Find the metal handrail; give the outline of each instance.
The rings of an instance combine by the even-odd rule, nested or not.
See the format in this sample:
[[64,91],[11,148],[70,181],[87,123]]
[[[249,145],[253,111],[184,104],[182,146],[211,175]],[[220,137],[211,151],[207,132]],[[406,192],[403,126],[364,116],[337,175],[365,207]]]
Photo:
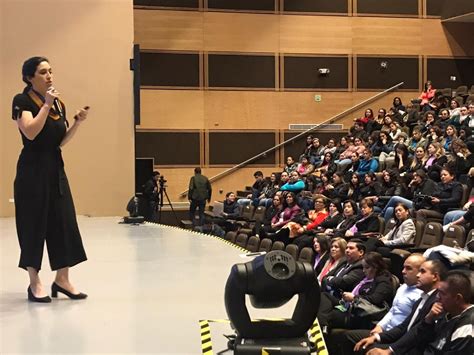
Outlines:
[[[404,84],[404,82],[401,82],[369,98],[334,116],[323,122],[318,124],[313,127],[306,130],[297,135],[258,154],[216,175],[208,179],[211,183],[237,170],[260,157],[265,157],[268,153],[273,151],[289,143],[298,138],[322,127],[328,124],[333,124],[335,121],[344,116],[348,113],[354,111],[362,106],[375,100],[398,88]],[[188,189],[180,193],[181,196],[185,196],[189,190]]]

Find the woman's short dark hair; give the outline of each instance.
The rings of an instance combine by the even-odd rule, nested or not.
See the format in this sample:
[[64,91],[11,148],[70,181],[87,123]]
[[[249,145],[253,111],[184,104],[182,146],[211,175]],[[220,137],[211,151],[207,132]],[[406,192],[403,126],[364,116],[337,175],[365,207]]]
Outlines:
[[330,240],[327,236],[323,235],[317,235],[315,238],[318,242],[320,246],[321,250],[321,254],[325,252],[329,251],[330,247]]
[[374,252],[369,252],[364,255],[363,259],[367,264],[368,265],[376,270],[376,275],[379,275],[387,271],[387,265],[383,259],[382,255],[380,253]]
[[351,206],[353,210],[355,215],[357,215],[359,210],[357,204],[354,200],[347,200],[343,202],[343,206],[348,203],[352,205]]
[[31,82],[27,79],[30,77],[34,77],[37,68],[40,63],[45,61],[49,63],[49,61],[46,57],[36,56],[28,59],[23,63],[22,70],[22,80],[28,85],[26,86],[31,86]]
[[[409,215],[410,218],[410,210],[408,206],[405,203],[401,202],[400,202],[395,205],[394,210],[398,207],[400,206],[401,207],[406,211],[408,211]],[[398,219],[394,213],[394,217],[398,222]]]
[[374,208],[374,203],[372,199],[369,199],[365,198],[360,201],[360,206],[363,207],[364,205],[372,209]]

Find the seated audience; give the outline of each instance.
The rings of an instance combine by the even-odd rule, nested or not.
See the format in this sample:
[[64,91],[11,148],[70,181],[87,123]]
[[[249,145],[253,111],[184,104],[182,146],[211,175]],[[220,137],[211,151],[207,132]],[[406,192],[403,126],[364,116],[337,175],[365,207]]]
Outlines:
[[344,237],[349,238],[356,238],[373,236],[379,232],[380,226],[380,222],[377,215],[374,212],[374,206],[373,202],[369,199],[363,199],[360,203],[361,217],[356,223],[345,232]]
[[[357,316],[351,313],[351,306],[361,299],[383,310],[384,306],[388,312],[388,306],[391,302],[395,291],[392,284],[391,278],[391,274],[387,271],[387,267],[381,255],[375,252],[369,252],[362,257],[362,268],[364,277],[356,284],[352,290],[343,292],[340,299],[338,299],[332,295],[324,292],[321,295],[321,301],[318,313],[318,319],[321,325],[331,328],[360,329],[368,329],[372,328],[372,319],[369,317]],[[346,250],[346,254],[352,243],[350,241]],[[381,311],[380,320],[384,315]]]
[[287,191],[292,192],[296,194],[300,192],[305,188],[305,184],[304,182],[300,177],[300,175],[298,171],[293,171],[290,175],[290,177],[287,183],[282,185],[280,188],[281,191]]
[[411,344],[411,340],[420,338],[422,340],[421,336],[426,334],[419,334],[419,326],[430,311],[432,306],[438,300],[438,289],[442,279],[445,279],[446,271],[441,262],[435,260],[426,261],[421,265],[418,273],[416,286],[423,292],[419,300],[414,304],[410,313],[403,322],[395,326],[389,330],[378,333],[374,333],[358,342],[354,347],[354,351],[369,352],[366,354],[378,354],[380,350],[384,354],[407,354],[414,355],[423,354],[425,346],[423,342]]
[[392,196],[380,214],[388,222],[392,217],[394,212],[394,208],[397,203],[401,202],[407,206],[408,208],[418,210],[430,205],[428,205],[431,201],[427,201],[427,196],[430,196],[438,190],[438,187],[436,183],[428,177],[424,170],[420,169],[414,173],[411,181],[408,186],[409,190],[406,197],[396,196]]
[[[285,202],[283,205],[283,209],[277,214],[273,217],[271,225],[272,229],[277,230],[277,231],[288,224],[297,215],[301,212],[301,208],[297,205],[296,200],[296,195],[292,192],[288,192],[285,198]],[[284,240],[287,242],[289,240]]]
[[343,213],[344,219],[333,229],[327,228],[324,233],[329,236],[334,237],[343,237],[348,228],[350,228],[357,222],[358,208],[356,202],[352,200],[346,200],[343,204]]
[[404,283],[398,288],[393,301],[392,306],[388,312],[371,330],[367,329],[348,330],[343,336],[343,340],[341,345],[344,349],[339,352],[345,354],[351,354],[356,343],[365,338],[375,334],[379,334],[383,332],[387,332],[400,324],[409,316],[415,303],[420,299],[422,292],[417,286],[417,275],[421,266],[425,259],[421,254],[412,254],[404,261],[402,272]]

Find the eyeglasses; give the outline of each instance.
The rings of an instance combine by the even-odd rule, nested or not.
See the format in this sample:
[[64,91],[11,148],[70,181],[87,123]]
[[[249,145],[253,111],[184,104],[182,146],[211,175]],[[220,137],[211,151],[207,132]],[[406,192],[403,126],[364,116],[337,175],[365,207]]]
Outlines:
[[324,203],[324,201],[318,200],[316,201],[314,202],[316,203]]

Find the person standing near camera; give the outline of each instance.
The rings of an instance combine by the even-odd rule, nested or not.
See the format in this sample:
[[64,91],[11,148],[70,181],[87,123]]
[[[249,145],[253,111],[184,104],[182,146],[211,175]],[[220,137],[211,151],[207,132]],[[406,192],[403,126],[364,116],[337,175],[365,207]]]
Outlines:
[[156,214],[159,204],[159,194],[158,181],[161,177],[159,171],[154,171],[151,178],[145,183],[143,190],[143,194],[147,202],[147,212],[145,218],[148,221],[152,221],[152,222],[156,221]]
[[195,222],[195,212],[199,207],[199,225],[202,226],[204,222],[204,212],[206,201],[210,202],[212,193],[212,188],[210,183],[207,177],[201,174],[201,168],[197,166],[194,170],[194,176],[190,178],[188,193],[188,199],[190,202],[190,218],[194,226]]
[[51,287],[53,298],[60,292],[72,299],[83,299],[88,296],[77,291],[69,279],[69,268],[86,260],[86,255],[77,223],[75,209],[65,170],[60,148],[72,139],[80,125],[87,119],[89,106],[76,111],[71,127],[66,118],[66,107],[59,98],[60,94],[53,86],[53,75],[49,60],[44,57],[32,57],[24,62],[22,69],[23,80],[27,85],[21,94],[14,96],[12,107],[12,117],[16,122],[22,138],[23,146],[18,162],[14,187],[15,210],[17,231],[21,252],[19,266],[28,271],[30,282],[27,293],[30,302],[50,303],[51,299],[47,294],[39,277],[45,241],[47,245],[51,269],[58,272]]

